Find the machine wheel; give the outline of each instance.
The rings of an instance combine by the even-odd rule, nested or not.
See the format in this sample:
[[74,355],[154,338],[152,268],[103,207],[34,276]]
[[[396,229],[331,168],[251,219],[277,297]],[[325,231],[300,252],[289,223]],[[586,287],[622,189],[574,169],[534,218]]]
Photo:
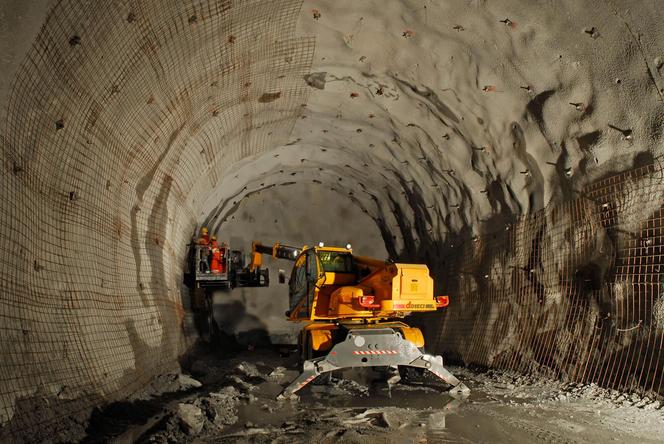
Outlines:
[[[300,356],[299,371],[302,373],[304,361],[319,357],[326,355],[326,352],[321,352],[313,350],[311,342],[311,336],[309,332],[305,330],[300,336],[300,340],[298,345],[300,350]],[[328,385],[331,381],[331,371],[320,375],[311,383],[315,385]]]
[[[410,384],[414,383],[419,384],[423,383],[425,369],[416,367],[404,366],[398,366],[398,371],[402,381],[405,383]],[[424,354],[424,348],[422,347],[418,349]]]
[[425,369],[406,366],[399,366],[398,369],[400,377],[403,382],[408,384],[417,383],[421,384],[423,382],[424,370]]
[[374,371],[380,375],[380,379],[383,380],[387,381],[395,375],[398,371],[398,369],[388,366],[381,366],[379,367],[374,367]]

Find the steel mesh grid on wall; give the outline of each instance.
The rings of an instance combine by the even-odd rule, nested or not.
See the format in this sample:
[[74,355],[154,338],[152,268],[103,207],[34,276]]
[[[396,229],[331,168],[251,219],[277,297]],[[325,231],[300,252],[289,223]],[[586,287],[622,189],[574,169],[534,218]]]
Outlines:
[[469,364],[477,364],[583,383],[593,383],[616,389],[664,395],[664,236],[664,171],[660,162],[656,160],[652,165],[636,168],[598,181],[584,188],[576,200],[547,208],[532,215],[523,216],[500,232],[477,237],[451,250],[441,280],[453,301],[440,323],[436,320],[436,350]]
[[[200,196],[214,186],[235,161],[285,143],[309,95],[303,76],[309,71],[314,49],[313,37],[294,35],[302,0],[262,1],[139,1],[91,2],[73,0],[56,2],[15,78],[0,141],[3,159],[0,246],[0,440],[67,439],[69,430],[82,425],[91,407],[133,395],[157,374],[173,370],[191,338],[185,337],[182,274],[185,249],[195,225]],[[273,101],[259,100],[266,92]]]

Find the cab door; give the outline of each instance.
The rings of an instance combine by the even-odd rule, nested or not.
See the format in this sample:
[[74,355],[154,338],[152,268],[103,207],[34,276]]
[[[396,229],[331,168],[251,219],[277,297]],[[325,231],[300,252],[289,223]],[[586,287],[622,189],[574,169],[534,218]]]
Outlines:
[[289,295],[290,319],[297,319],[304,320],[310,318],[314,305],[317,292],[317,286],[321,286],[324,279],[324,273],[317,254],[313,248],[302,252],[295,262],[291,275],[289,283]]

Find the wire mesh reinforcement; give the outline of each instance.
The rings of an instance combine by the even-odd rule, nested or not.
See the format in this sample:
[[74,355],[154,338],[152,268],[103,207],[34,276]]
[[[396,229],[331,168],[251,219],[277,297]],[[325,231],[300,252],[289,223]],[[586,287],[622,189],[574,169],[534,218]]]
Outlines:
[[201,202],[195,200],[209,190],[235,161],[285,143],[309,93],[303,75],[309,72],[314,50],[313,37],[294,35],[302,0],[261,1],[257,0],[218,1],[142,0],[103,2],[64,0],[55,3],[14,81],[1,138],[2,162],[0,221],[0,440],[72,439],[72,430],[83,425],[91,407],[131,396],[157,374],[171,370],[188,345],[181,281],[185,252]]
[[586,383],[593,383],[617,389],[664,396],[664,172],[660,162],[603,179],[584,188],[576,200],[547,208],[535,214],[524,216],[500,232],[475,238],[454,249],[446,260],[442,280],[453,301],[441,322],[434,322],[437,350],[465,362]]
[[[54,6],[15,79],[0,140],[2,160],[0,222],[0,440],[67,439],[94,406],[132,396],[154,376],[171,369],[188,346],[181,283],[185,250],[201,204],[199,200],[236,161],[285,143],[309,96],[303,76],[309,72],[314,50],[313,38],[294,34],[302,0],[230,1],[131,0],[106,2],[60,0]],[[664,300],[662,294],[662,169],[656,165],[609,178],[586,188],[580,199],[521,219],[504,232],[479,238],[452,252],[446,281],[454,301],[439,332],[437,347],[466,361],[615,387],[662,393],[662,343],[664,331]]]

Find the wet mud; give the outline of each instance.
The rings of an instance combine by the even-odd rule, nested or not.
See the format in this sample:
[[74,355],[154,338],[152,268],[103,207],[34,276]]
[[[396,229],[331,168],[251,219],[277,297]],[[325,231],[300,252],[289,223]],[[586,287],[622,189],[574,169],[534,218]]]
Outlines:
[[657,442],[664,432],[664,409],[660,401],[625,394],[591,385],[577,385],[492,370],[486,371],[455,367],[450,369],[471,388],[471,394],[463,399],[446,395],[447,386],[432,377],[416,383],[387,384],[384,374],[371,370],[353,369],[335,373],[330,384],[310,385],[301,390],[297,400],[276,401],[276,396],[297,375],[295,354],[285,355],[285,350],[259,349],[239,353],[232,357],[222,357],[217,353],[207,353],[194,360],[189,370],[200,386],[187,377],[181,391],[164,395],[156,386],[152,405],[144,399],[137,401],[146,415],[141,419],[141,408],[124,405],[136,422],[111,426],[118,409],[111,407],[104,423],[104,413],[97,416],[97,424],[105,423],[105,431],[95,433],[91,428],[87,442],[131,442],[154,443],[189,442],[270,443],[412,443],[473,442],[547,443],[582,442]]

